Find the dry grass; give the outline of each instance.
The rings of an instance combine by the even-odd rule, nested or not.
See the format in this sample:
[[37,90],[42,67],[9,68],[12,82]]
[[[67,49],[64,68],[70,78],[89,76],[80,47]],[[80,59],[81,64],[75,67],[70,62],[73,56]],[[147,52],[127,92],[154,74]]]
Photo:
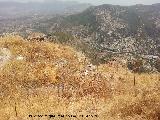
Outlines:
[[[34,115],[41,114],[74,114],[78,115],[85,114],[83,115],[92,114],[92,115],[99,114],[98,118],[95,117],[83,118],[85,120],[131,120],[160,120],[160,73],[144,74],[133,74],[124,66],[120,65],[118,61],[111,64],[103,64],[85,74],[88,64],[90,64],[89,60],[81,53],[70,47],[58,44],[54,44],[46,41],[43,42],[27,41],[18,36],[7,36],[0,39],[0,48],[7,48],[11,53],[11,57],[0,70],[0,120],[29,120],[28,114]],[[134,87],[134,75],[136,80],[136,84]],[[66,117],[65,120],[69,120],[71,119]],[[41,118],[47,120],[47,117]]]

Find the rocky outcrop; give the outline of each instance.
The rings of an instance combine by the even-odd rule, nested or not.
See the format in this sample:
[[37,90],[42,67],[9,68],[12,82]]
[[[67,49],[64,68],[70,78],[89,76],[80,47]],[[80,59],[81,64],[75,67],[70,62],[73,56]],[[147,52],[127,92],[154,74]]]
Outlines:
[[10,60],[12,55],[9,49],[5,48],[0,48],[0,68],[1,68]]

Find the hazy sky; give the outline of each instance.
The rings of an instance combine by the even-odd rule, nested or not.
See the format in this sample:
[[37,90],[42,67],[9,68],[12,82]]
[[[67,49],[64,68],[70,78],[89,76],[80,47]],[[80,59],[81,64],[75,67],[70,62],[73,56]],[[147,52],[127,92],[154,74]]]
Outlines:
[[[103,4],[116,4],[119,5],[117,4],[122,5],[126,5],[141,4],[149,4],[160,3],[160,0],[62,0],[65,1],[76,1],[80,2],[91,3],[96,5]],[[22,1],[20,2],[25,1],[45,1],[43,0],[0,0],[1,1]]]

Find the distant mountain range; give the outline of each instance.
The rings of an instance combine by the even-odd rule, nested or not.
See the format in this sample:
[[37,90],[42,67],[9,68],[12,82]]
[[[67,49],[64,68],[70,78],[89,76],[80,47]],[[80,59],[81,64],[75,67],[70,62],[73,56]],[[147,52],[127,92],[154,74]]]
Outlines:
[[71,14],[83,11],[84,10],[90,6],[92,5],[88,4],[84,4],[76,2],[68,1],[62,1],[54,0],[54,1],[36,2],[25,2],[27,3],[19,2],[0,2],[0,16],[3,17],[24,16],[38,14],[42,15],[45,14]]

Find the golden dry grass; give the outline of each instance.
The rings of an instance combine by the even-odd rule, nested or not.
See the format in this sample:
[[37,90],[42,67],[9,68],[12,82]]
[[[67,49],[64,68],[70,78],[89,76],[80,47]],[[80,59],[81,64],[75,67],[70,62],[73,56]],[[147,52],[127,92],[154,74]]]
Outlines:
[[[91,63],[83,54],[68,46],[58,44],[54,44],[46,41],[41,42],[35,41],[27,41],[19,36],[8,36],[0,38],[0,48],[5,48],[11,51],[11,57],[0,70],[0,120],[29,120],[28,115],[47,114],[62,114],[77,115],[86,114],[94,115],[98,114],[99,117],[82,118],[88,120],[160,120],[160,73],[155,73],[149,74],[145,73],[141,74],[132,74],[126,67],[122,67],[118,62],[114,62],[111,64],[104,64],[100,65],[94,70],[89,71],[87,75],[85,75],[86,66]],[[136,80],[136,84],[134,87],[134,75]],[[66,117],[62,119],[70,120],[71,118]],[[43,117],[42,120],[47,120],[47,117]],[[73,120],[78,118],[72,118]],[[38,118],[34,119],[38,120]]]

